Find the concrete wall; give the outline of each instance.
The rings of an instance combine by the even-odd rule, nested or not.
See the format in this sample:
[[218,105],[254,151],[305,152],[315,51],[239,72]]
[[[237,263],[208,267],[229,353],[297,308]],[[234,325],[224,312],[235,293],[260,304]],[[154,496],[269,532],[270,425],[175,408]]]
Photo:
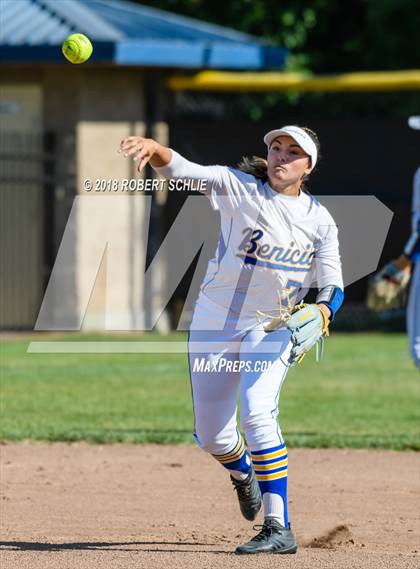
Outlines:
[[[121,180],[135,176],[133,162],[123,158],[117,151],[121,139],[129,135],[158,135],[163,143],[167,143],[167,130],[159,115],[159,107],[155,112],[151,124],[146,122],[145,73],[135,68],[76,66],[66,64],[36,68],[7,66],[7,83],[12,84],[24,84],[30,82],[41,86],[45,112],[44,125],[45,131],[55,133],[56,144],[54,217],[55,221],[55,251],[57,251],[75,195],[96,195],[98,199],[104,198],[103,193],[84,192],[84,180]],[[103,328],[106,298],[120,314],[123,321],[132,321],[141,329],[143,323],[137,319],[144,300],[143,281],[141,277],[145,262],[145,243],[133,248],[122,248],[118,253],[119,265],[118,269],[125,277],[119,282],[125,282],[125,286],[117,291],[107,290],[105,274],[107,265],[105,256],[100,265],[83,326],[87,328]],[[78,301],[81,291],[93,286],[85,277],[96,259],[92,257],[90,244],[93,239],[100,239],[101,220],[89,213],[85,215],[82,208],[79,216],[77,232],[72,257],[69,261],[68,289],[63,291],[61,302],[70,306]],[[121,233],[121,243],[129,243],[139,234],[149,215],[141,199],[132,201],[132,196],[126,194],[126,200],[115,200],[115,214],[113,218]],[[146,311],[156,302],[156,298],[147,298],[145,307]],[[164,271],[160,270],[155,277],[160,280],[164,279]],[[133,311],[137,314],[136,320],[130,317]],[[107,197],[112,199],[113,193],[108,193]]]

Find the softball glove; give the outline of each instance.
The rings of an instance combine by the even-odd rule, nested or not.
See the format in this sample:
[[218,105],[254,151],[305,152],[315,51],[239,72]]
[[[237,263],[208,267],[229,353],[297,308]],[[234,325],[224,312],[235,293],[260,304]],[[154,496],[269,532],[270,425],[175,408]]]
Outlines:
[[309,304],[301,303],[294,307],[282,305],[280,298],[279,307],[274,315],[258,311],[257,314],[257,320],[262,324],[265,331],[270,332],[285,326],[292,332],[291,339],[293,345],[288,362],[291,366],[300,362],[311,348],[316,344],[316,360],[319,361],[323,353],[323,346],[324,338],[329,335],[329,321],[326,315],[317,304]]
[[308,304],[302,303],[297,305],[287,322],[287,328],[292,332],[291,339],[293,346],[289,358],[289,364],[294,365],[300,362],[311,348],[316,344],[316,362],[322,357],[324,338],[329,335],[329,321],[327,316],[317,304]]
[[370,279],[368,284],[367,301],[367,307],[376,312],[381,312],[386,310],[402,308],[405,304],[407,293],[407,288],[411,272],[397,268],[393,262],[390,262],[380,271]]

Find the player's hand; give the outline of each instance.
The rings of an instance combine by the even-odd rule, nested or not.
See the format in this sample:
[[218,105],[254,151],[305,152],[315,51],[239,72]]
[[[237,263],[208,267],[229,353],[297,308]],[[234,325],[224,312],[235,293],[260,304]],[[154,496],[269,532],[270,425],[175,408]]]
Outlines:
[[409,267],[403,269],[398,265],[397,261],[391,261],[383,267],[381,271],[374,276],[374,281],[377,282],[384,280],[390,281],[396,285],[400,286],[406,281],[410,274]]
[[402,270],[396,261],[391,261],[386,265],[375,275],[371,278],[368,285],[367,306],[372,310],[376,312],[381,312],[387,310],[400,308],[404,307],[407,286],[410,278],[410,268],[408,265]]
[[121,142],[118,152],[122,153],[126,157],[132,157],[135,162],[138,162],[137,170],[140,172],[152,158],[158,148],[158,144],[155,140],[138,136],[130,136],[123,139]]

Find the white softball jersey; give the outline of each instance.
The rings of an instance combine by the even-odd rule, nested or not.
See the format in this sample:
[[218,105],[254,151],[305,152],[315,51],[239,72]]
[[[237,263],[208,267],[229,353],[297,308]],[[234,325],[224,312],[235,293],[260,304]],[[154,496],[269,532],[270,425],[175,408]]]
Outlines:
[[337,226],[328,211],[312,195],[302,192],[297,197],[283,195],[273,190],[268,182],[236,169],[224,166],[204,166],[191,162],[172,150],[172,157],[168,165],[154,169],[165,178],[207,180],[205,192],[213,209],[220,212],[221,220],[220,238],[214,257],[210,260],[206,274],[201,286],[198,304],[208,301],[224,308],[230,320],[236,315],[236,329],[249,329],[256,325],[256,310],[267,312],[274,311],[278,305],[280,291],[292,306],[305,296],[309,288],[316,287],[320,291],[316,301],[324,301],[330,306],[331,297],[339,289],[342,296],[343,283],[339,251]]

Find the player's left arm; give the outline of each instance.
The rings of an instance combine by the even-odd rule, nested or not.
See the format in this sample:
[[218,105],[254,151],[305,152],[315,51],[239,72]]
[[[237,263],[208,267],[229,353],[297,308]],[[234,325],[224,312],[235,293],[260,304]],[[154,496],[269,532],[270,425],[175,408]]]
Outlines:
[[334,320],[335,315],[342,305],[344,298],[344,290],[341,259],[339,250],[338,231],[337,227],[331,218],[330,224],[324,228],[324,234],[316,249],[314,261],[316,266],[318,293],[316,298],[316,302],[319,307],[323,311],[330,321]]
[[420,166],[416,171],[414,176],[413,183],[412,219],[412,229],[410,237],[404,248],[403,253],[399,258],[394,261],[395,265],[401,270],[410,270],[413,262],[417,262],[420,258]]
[[290,330],[292,345],[288,361],[292,366],[300,362],[308,351],[315,345],[317,346],[317,361],[322,354],[324,337],[329,335],[329,325],[342,304],[344,297],[344,290],[338,239],[338,231],[333,219],[325,209],[323,220],[315,244],[315,253],[313,261],[315,265],[318,290],[317,298],[314,304],[301,303],[296,305],[291,313],[280,306],[279,314],[273,317],[260,311],[256,314],[269,318],[263,326],[266,332],[270,332],[284,325]]
[[406,291],[410,279],[413,263],[420,261],[420,166],[414,175],[413,186],[412,225],[412,231],[409,239],[405,246],[401,255],[395,259],[390,261],[378,272],[370,278],[368,285],[366,304],[370,309],[379,312],[386,310],[400,308],[405,305]]
[[317,244],[314,260],[316,268],[318,292],[315,304],[304,305],[298,305],[288,321],[287,326],[292,333],[291,337],[292,345],[289,361],[292,365],[301,361],[304,356],[313,346],[317,344],[317,361],[322,354],[324,337],[329,335],[329,325],[342,304],[344,298],[341,262],[339,251],[338,234],[337,228],[331,218],[321,230],[322,234]]
[[413,262],[417,261],[420,257],[420,168],[418,168],[413,179],[413,193],[412,216],[412,229],[410,237],[405,246],[401,255],[397,258],[389,262],[380,272],[381,276],[395,281],[399,284],[401,280],[405,280],[403,273],[409,274],[411,270]]

